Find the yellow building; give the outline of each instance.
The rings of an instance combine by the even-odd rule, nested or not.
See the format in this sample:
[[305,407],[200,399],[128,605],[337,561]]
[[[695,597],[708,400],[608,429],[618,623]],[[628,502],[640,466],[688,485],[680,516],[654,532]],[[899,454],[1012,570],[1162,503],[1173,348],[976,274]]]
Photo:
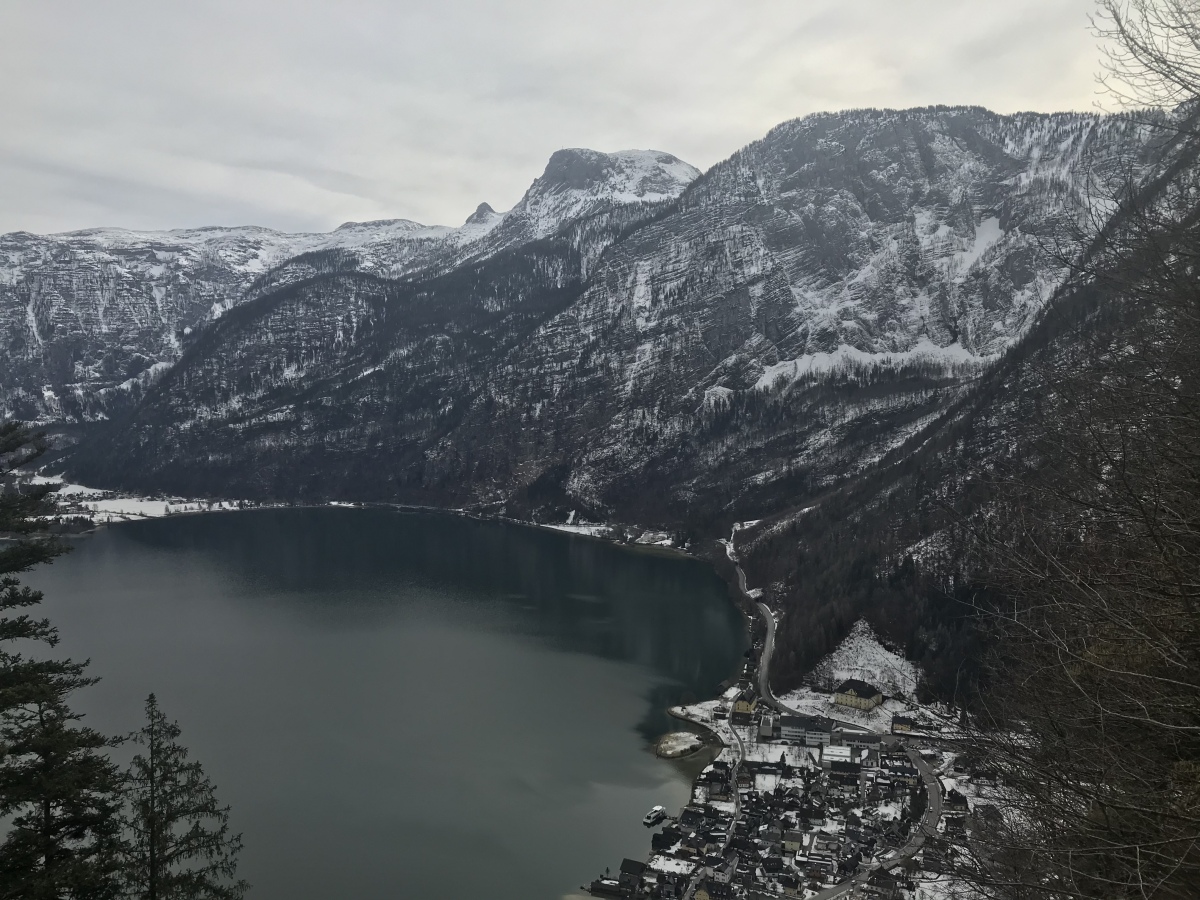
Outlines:
[[731,721],[733,724],[750,725],[752,720],[757,701],[751,702],[743,699],[736,702],[732,708],[731,715]]
[[837,687],[834,696],[834,700],[837,704],[862,710],[870,710],[880,705],[883,700],[881,690],[863,681],[850,678]]

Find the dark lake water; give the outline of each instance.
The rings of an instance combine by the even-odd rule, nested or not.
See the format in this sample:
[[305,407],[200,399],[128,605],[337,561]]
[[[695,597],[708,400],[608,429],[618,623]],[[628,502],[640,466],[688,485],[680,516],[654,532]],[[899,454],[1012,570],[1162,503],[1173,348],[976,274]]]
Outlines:
[[547,531],[440,515],[329,508],[223,513],[123,524],[80,539],[72,554],[28,575],[27,582],[46,591],[45,611],[62,631],[64,652],[91,661],[101,683],[78,694],[76,704],[92,726],[116,735],[138,728],[145,696],[153,691],[217,786],[245,840],[241,869],[257,900],[366,900],[376,898],[557,900],[628,856],[645,858],[650,840],[639,819],[655,803],[678,808],[688,797],[690,767],[654,758],[650,741],[672,727],[662,710],[685,695],[707,697],[736,669],[745,646],[742,620],[712,570],[696,562],[634,551]]

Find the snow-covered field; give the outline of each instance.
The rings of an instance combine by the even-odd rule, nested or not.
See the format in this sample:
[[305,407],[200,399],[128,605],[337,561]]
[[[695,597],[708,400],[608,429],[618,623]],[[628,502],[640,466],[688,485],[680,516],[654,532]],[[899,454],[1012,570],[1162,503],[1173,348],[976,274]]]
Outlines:
[[610,530],[610,527],[605,525],[596,525],[582,524],[578,525],[570,524],[548,524],[542,526],[554,530],[574,534],[578,534],[595,537],[605,537]]
[[546,524],[539,526],[568,533],[615,540],[634,544],[675,547],[674,541],[668,533],[648,530],[644,531],[605,524],[594,524],[577,521],[575,511],[569,515],[567,522],[562,524]]
[[146,498],[64,482],[61,475],[52,476],[34,475],[28,480],[34,484],[56,484],[61,485],[55,495],[58,505],[58,519],[85,517],[99,524],[154,518],[177,514],[247,508],[248,503],[236,501],[212,501],[173,497]]
[[714,732],[727,747],[736,744],[736,739],[733,727],[729,722],[728,718],[720,719],[715,718],[714,713],[715,709],[722,704],[720,700],[711,700],[685,706],[672,707],[669,712],[676,717],[702,725]]

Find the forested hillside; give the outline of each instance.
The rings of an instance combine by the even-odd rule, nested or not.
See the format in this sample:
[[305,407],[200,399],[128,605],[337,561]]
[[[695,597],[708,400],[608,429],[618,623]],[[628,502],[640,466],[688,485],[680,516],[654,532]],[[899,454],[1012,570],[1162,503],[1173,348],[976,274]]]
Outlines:
[[[190,339],[178,362],[160,375],[138,404],[95,429],[70,461],[73,474],[92,483],[130,488],[292,500],[372,500],[460,506],[547,521],[565,521],[569,513],[713,535],[735,518],[758,517],[800,503],[861,472],[942,416],[1029,328],[1069,270],[1060,253],[1103,210],[1094,189],[1119,174],[1142,178],[1156,163],[1150,127],[1139,118],[1085,114],[1000,116],[978,108],[937,108],[902,111],[863,110],[811,116],[784,124],[694,181],[673,202],[646,187],[648,203],[625,190],[628,176],[580,150],[554,158],[519,206],[472,247],[486,247],[515,228],[501,250],[389,278],[324,251],[281,264],[236,307]],[[605,202],[577,203],[578,185]],[[655,159],[666,179],[676,169]]]
[[[1058,455],[1047,453],[1049,434],[1061,434],[1067,409],[1055,402],[1057,386],[1051,372],[1079,369],[1073,377],[1086,380],[1097,362],[1086,356],[1086,348],[1130,339],[1155,309],[1152,297],[1132,305],[1127,296],[1131,267],[1141,265],[1132,241],[1184,241],[1173,223],[1189,219],[1190,185],[1196,173],[1197,145],[1191,134],[1191,114],[1181,111],[1181,118],[1160,129],[1160,164],[1153,178],[1123,185],[1119,212],[1081,242],[1073,273],[1027,335],[940,416],[860,476],[824,493],[815,492],[804,505],[768,518],[739,535],[740,553],[752,581],[790,612],[780,629],[786,651],[776,658],[775,679],[785,688],[792,687],[859,617],[865,616],[923,665],[930,694],[965,704],[974,703],[985,666],[976,608],[991,588],[983,574],[979,532],[989,527],[1005,492]],[[1085,418],[1073,413],[1074,427],[1086,427]],[[1126,352],[1140,354],[1145,350],[1132,343]],[[1186,363],[1182,344],[1176,362]]]
[[1200,345],[1200,167],[1197,163],[1200,82],[1195,49],[1200,27],[1193,5],[1103,3],[1105,25],[1122,50],[1110,57],[1111,73],[1137,102],[1178,103],[1174,118],[1160,124],[1161,165],[1154,177],[1114,195],[1115,211],[1081,249],[1071,279],[1028,335],[947,413],[944,422],[914,437],[866,475],[739,534],[743,565],[784,611],[775,682],[791,686],[858,616],[864,616],[924,664],[927,691],[970,710],[966,732],[951,741],[980,779],[997,786],[998,808],[973,807],[968,833],[957,841],[954,873],[982,897],[1196,897],[1200,878],[1199,728],[1196,711],[1200,697],[1200,482],[1200,387],[1196,348]]
[[[700,173],[672,155],[647,150],[608,154],[585,150],[560,150],[514,208],[498,214],[485,202],[460,227],[428,226],[402,219],[346,223],[329,233],[289,234],[255,226],[198,228],[148,233],[105,227],[49,236],[18,232],[0,236],[0,398],[0,415],[50,422],[88,423],[126,414],[199,333],[239,304],[307,279],[355,271],[397,281],[419,272],[429,277],[546,237],[565,225],[590,218],[634,221],[673,199]],[[605,246],[579,233],[579,248],[586,266]]]
[[374,225],[264,269],[218,317],[185,336],[178,361],[145,382],[145,391],[89,430],[67,464],[86,483],[139,490],[294,501],[365,500],[451,506],[553,522],[576,516],[669,529],[699,545],[743,519],[764,520],[739,538],[751,581],[786,610],[775,679],[788,688],[863,615],[925,665],[927,691],[966,704],[980,679],[979,636],[959,605],[973,590],[956,522],[983,509],[997,465],[1027,453],[1025,433],[1043,396],[1033,361],[1076,344],[1102,321],[1104,304],[1085,276],[1088,242],[1099,241],[1118,199],[1158,197],[1191,162],[1164,114],[999,116],[973,107],[821,114],[786,123],[697,179],[674,157],[562,151],[514,209],[502,215],[482,207],[458,233],[429,237],[412,225],[389,246]]

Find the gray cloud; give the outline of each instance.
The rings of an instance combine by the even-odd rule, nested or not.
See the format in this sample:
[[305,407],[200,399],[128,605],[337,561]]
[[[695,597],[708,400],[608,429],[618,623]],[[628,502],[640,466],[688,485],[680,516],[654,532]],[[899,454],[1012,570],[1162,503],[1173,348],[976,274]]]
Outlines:
[[705,169],[785,119],[824,109],[970,102],[1002,111],[1090,108],[1098,55],[1086,24],[1092,0],[1012,0],[1005,4],[964,3],[960,0],[569,0],[445,0],[437,4],[390,0],[346,0],[336,3],[207,0],[188,4],[64,0],[52,4],[12,3],[0,8],[0,230],[56,231],[98,225],[152,228],[251,223],[293,230],[326,230],[346,220],[391,217],[457,225],[483,199],[502,209],[515,202],[556,148],[662,148]]

